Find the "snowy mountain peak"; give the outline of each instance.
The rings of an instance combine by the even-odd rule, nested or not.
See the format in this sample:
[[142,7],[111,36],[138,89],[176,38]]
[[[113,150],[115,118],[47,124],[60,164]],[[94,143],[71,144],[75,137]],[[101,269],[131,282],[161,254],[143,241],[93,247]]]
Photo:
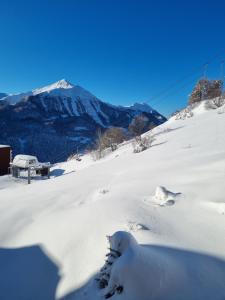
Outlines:
[[61,79],[63,80],[60,80],[54,83],[49,85],[42,88],[40,88],[33,90],[33,93],[34,95],[39,94],[45,92],[49,92],[56,89],[69,89],[74,87],[74,85],[70,83],[70,82],[65,79]]
[[144,112],[148,112],[150,113],[155,110],[152,107],[146,103],[142,102],[144,103],[135,103],[129,107],[130,109],[139,111]]
[[60,80],[54,84],[57,88],[62,88],[66,89],[67,88],[71,88],[75,86],[69,82],[69,81],[65,79],[62,79]]

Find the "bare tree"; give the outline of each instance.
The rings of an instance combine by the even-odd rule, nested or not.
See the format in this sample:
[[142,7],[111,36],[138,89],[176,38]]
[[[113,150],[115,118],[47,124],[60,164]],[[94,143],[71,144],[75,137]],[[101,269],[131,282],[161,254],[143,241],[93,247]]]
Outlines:
[[197,83],[192,92],[189,98],[189,105],[193,104],[194,103],[199,102],[203,100],[217,98],[215,97],[219,97],[222,95],[223,85],[223,81],[221,80],[216,80],[200,79]]
[[147,125],[148,119],[143,115],[139,115],[134,118],[129,126],[129,130],[130,132],[135,138],[141,135],[145,130]]
[[112,127],[108,129],[104,132],[104,133],[102,137],[102,145],[104,149],[110,147],[113,152],[117,147],[117,145],[123,142],[126,138],[125,132],[124,129],[117,127]]
[[96,159],[98,159],[102,158],[103,154],[103,149],[104,149],[102,141],[103,133],[102,135],[102,131],[99,127],[96,132],[96,138],[95,142],[96,154],[95,153]]
[[108,129],[103,133],[102,132],[100,128],[99,128],[96,133],[95,147],[94,148],[95,150],[91,152],[93,159],[96,160],[101,159],[109,150],[113,151],[117,149],[117,145],[122,142],[126,139],[126,135],[124,129],[117,127],[112,127]]

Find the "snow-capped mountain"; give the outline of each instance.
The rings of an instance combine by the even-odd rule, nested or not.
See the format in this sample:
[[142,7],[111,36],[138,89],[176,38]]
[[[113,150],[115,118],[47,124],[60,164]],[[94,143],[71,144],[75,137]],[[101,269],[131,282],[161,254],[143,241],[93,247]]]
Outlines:
[[78,85],[76,86],[72,84],[68,81],[65,78],[54,83],[41,88],[34,89],[34,90],[23,93],[8,95],[1,99],[2,100],[6,101],[10,104],[15,104],[21,101],[26,100],[29,96],[33,96],[37,95],[42,94],[43,97],[48,95],[49,96],[71,97],[72,98],[80,97],[85,98],[94,98],[94,96],[90,93]]
[[139,114],[145,114],[151,124],[159,125],[167,119],[146,104],[136,104],[130,107],[115,106],[102,101],[80,86],[72,84],[64,79],[50,85],[20,94],[3,97],[0,101],[0,143],[11,144],[14,154],[21,153],[33,154],[38,156],[40,160],[49,160],[53,162],[66,159],[72,152],[84,149],[94,141],[96,131],[99,127],[103,129],[113,126],[117,126],[127,129],[133,118]]
[[133,105],[129,106],[130,109],[138,111],[147,112],[151,113],[155,110],[153,108],[146,103],[134,103]]

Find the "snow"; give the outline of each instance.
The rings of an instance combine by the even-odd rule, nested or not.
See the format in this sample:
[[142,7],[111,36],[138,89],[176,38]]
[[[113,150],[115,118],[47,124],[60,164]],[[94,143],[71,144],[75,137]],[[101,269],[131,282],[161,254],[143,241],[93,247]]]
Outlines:
[[63,80],[60,80],[50,85],[46,86],[42,88],[36,89],[32,91],[34,95],[46,92],[49,92],[55,89],[69,89],[74,87],[74,85],[70,83],[70,82],[65,79],[61,79]]
[[[106,127],[105,123],[109,122],[109,118],[105,112],[101,109],[101,105],[102,101],[98,99],[92,94],[88,91],[78,85],[74,85],[65,79],[63,79],[54,83],[41,88],[38,88],[27,92],[14,95],[8,95],[0,100],[6,100],[9,104],[14,105],[21,101],[25,101],[29,96],[37,96],[38,94],[42,107],[47,114],[49,109],[53,106],[54,110],[59,111],[61,117],[75,116],[79,116],[84,113],[88,114],[94,121],[102,127]],[[147,112],[152,113],[156,112],[149,105],[145,103],[136,103],[128,108],[138,112]],[[109,104],[106,105],[116,108],[116,106]],[[54,99],[54,103],[52,103],[53,97]],[[120,109],[126,109],[121,107],[120,107]],[[80,108],[82,111],[81,113]]]
[[81,137],[77,136],[78,137],[68,137],[69,140],[75,141],[80,143],[84,143],[84,144],[90,141],[90,138],[86,137],[82,137],[81,135]]
[[[92,94],[88,91],[78,85],[73,85],[68,81],[64,79],[59,81],[41,88],[35,89],[31,91],[25,93],[21,93],[16,95],[9,95],[0,99],[7,101],[13,105],[25,99],[29,96],[34,95],[32,96],[39,95],[44,96],[57,97],[56,102],[58,99],[58,106],[62,112],[62,103],[65,108],[69,116],[73,116],[74,115],[79,116],[77,105],[77,100],[81,99],[82,103],[84,106],[87,114],[88,114],[99,124],[104,127],[101,119],[98,114],[99,112],[107,121],[108,117],[101,110],[99,105],[100,101]],[[42,105],[47,113],[48,109],[46,98],[40,97]],[[59,97],[63,98],[63,102],[59,101]],[[71,109],[69,105],[69,101],[71,105]]]
[[[119,231],[109,238],[111,248],[121,253],[120,257],[116,258],[112,265],[110,272],[109,283],[105,290],[105,295],[110,294],[114,294],[113,299],[128,299],[132,300],[139,299],[169,299],[173,300],[188,299],[221,299],[224,295],[225,283],[224,281],[225,269],[221,266],[219,261],[214,261],[209,257],[196,254],[183,252],[177,249],[172,250],[166,247],[154,246],[140,246],[130,233]],[[122,285],[124,291],[121,295],[117,295],[116,289]],[[190,261],[192,264],[190,267]]]
[[79,131],[84,130],[88,130],[86,126],[75,126],[75,128],[74,126],[75,130]]
[[9,103],[13,105],[20,101],[21,101],[27,97],[32,95],[32,92],[28,91],[30,92],[15,94],[10,94],[5,97],[1,98],[0,101],[4,100],[9,102]]
[[[132,142],[125,143],[115,151],[95,163],[90,155],[83,155],[81,161],[72,160],[53,166],[51,180],[33,180],[30,186],[22,180],[13,180],[7,176],[0,177],[0,255],[1,273],[0,282],[1,294],[4,299],[32,299],[35,294],[37,299],[101,300],[114,284],[123,286],[123,292],[112,296],[111,300],[193,300],[197,299],[218,300],[225,298],[225,254],[224,250],[225,206],[225,137],[224,133],[225,123],[224,114],[218,114],[218,109],[198,112],[194,112],[192,117],[179,120],[172,118],[152,131],[155,139],[153,146],[142,152],[133,154]],[[107,235],[117,237],[112,244],[123,253],[112,265],[111,283],[107,288],[99,290],[95,279],[104,263],[107,250]],[[172,199],[174,205],[160,205]],[[128,230],[130,234],[123,234],[124,230]]]
[[37,165],[38,163],[37,157],[28,155],[16,155],[13,160],[13,165],[21,168],[26,168],[30,166],[28,165],[34,166],[32,165]]
[[146,103],[134,103],[133,105],[129,106],[129,108],[136,111],[147,112],[151,113],[155,111],[154,110],[151,106]]
[[5,100],[9,102],[11,104],[15,104],[20,101],[29,96],[34,95],[39,95],[41,94],[46,95],[44,94],[55,96],[73,97],[72,98],[78,97],[87,99],[91,98],[95,98],[92,94],[81,87],[80,86],[71,84],[70,82],[64,79],[63,79],[54,83],[41,88],[34,89],[34,90],[23,93],[21,93],[14,95],[9,95],[5,97],[4,97],[0,100]]
[[165,187],[159,186],[156,188],[155,195],[153,197],[153,201],[157,204],[162,206],[167,205],[173,205],[175,203],[175,199],[176,199],[182,194],[180,193],[175,193],[168,190]]

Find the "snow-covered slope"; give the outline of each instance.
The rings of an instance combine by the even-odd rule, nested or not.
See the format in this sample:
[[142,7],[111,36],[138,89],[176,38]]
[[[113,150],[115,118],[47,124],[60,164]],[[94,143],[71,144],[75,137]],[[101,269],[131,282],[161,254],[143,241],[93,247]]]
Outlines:
[[1,267],[0,280],[1,295],[6,299],[37,299],[55,299],[78,300],[102,300],[108,289],[99,290],[95,279],[103,265],[108,246],[106,236],[120,230],[130,232],[137,241],[115,266],[113,278],[123,286],[123,293],[114,295],[109,299],[118,300],[221,300],[225,298],[225,263],[224,240],[225,216],[225,134],[225,114],[216,109],[208,111],[200,107],[195,109],[192,117],[179,120],[172,119],[154,129],[155,141],[151,148],[140,153],[133,154],[132,143],[127,143],[101,160],[94,162],[90,156],[83,156],[81,162],[74,160],[56,165],[53,169],[51,180],[32,181],[31,186],[19,181],[15,181],[6,176],[0,178],[0,263]]

